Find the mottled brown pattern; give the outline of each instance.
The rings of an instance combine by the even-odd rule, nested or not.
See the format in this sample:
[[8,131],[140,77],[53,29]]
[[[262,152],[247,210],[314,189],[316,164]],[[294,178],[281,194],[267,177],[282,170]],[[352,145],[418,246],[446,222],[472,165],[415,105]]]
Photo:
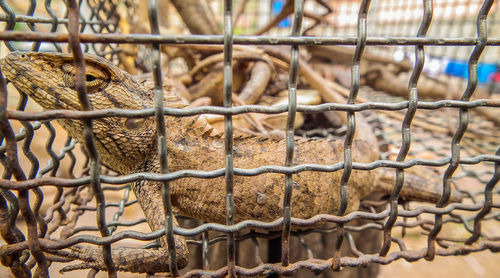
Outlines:
[[[67,72],[73,61],[72,55],[48,53],[11,53],[2,61],[2,72],[13,85],[36,101],[46,109],[64,109],[81,110],[77,95],[71,86],[73,72]],[[94,132],[101,160],[108,167],[122,174],[148,171],[159,172],[159,162],[157,152],[157,139],[154,120],[150,118],[129,124],[126,118],[112,117],[94,120]],[[224,155],[220,136],[212,136],[212,131],[202,120],[195,117],[178,118],[166,116],[168,158],[170,171],[193,169],[206,171],[224,168]],[[87,74],[92,76],[88,82],[90,103],[95,110],[110,108],[139,109],[153,106],[151,89],[136,81],[130,75],[103,59],[92,55],[85,55]],[[235,222],[250,219],[272,221],[282,216],[284,174],[268,173],[252,177],[234,176]],[[171,182],[172,202],[176,213],[210,222],[225,223],[225,187],[224,176],[213,179],[184,178]],[[298,218],[309,218],[317,214],[335,214],[338,208],[341,171],[330,173],[306,171],[293,176],[292,216]],[[285,150],[285,141],[251,135],[250,137],[234,138],[234,165],[238,168],[253,168],[269,165],[284,166]],[[395,176],[382,169],[371,171],[353,171],[349,181],[349,199],[347,212],[357,211],[360,200],[376,190],[389,194],[392,190]],[[296,138],[294,164],[312,163],[331,164],[343,161],[343,141],[311,140]],[[119,269],[134,272],[160,272],[168,270],[167,252],[163,249],[141,253],[136,250],[113,252],[113,259]],[[152,230],[163,228],[165,218],[161,196],[161,183],[143,181],[134,185],[134,191]],[[354,162],[370,162],[379,159],[377,144],[369,126],[359,116],[357,138],[353,143],[352,157]],[[435,202],[441,197],[434,187],[430,187],[425,183],[405,186],[400,195],[404,198]],[[76,139],[82,140],[82,124],[75,120],[60,120],[61,125]],[[99,251],[93,249],[80,258],[87,262],[82,267],[106,268],[99,257]],[[187,263],[187,249],[183,238],[176,236],[176,248],[179,267]],[[183,107],[182,101],[166,91],[167,106]],[[163,237],[160,244],[166,249],[166,243]],[[138,258],[144,262],[137,267]],[[459,197],[454,195],[453,201],[459,201]],[[103,88],[96,91],[91,88]]]

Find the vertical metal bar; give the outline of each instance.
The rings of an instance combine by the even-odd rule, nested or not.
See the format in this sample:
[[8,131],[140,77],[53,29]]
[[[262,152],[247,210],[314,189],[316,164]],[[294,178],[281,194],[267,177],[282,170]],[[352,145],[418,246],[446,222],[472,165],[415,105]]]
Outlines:
[[208,231],[204,231],[202,234],[202,266],[204,270],[209,270],[210,263],[209,260],[209,236]]
[[[34,179],[37,175],[39,168],[39,162],[35,155],[30,148],[34,135],[34,128],[30,123],[26,121],[22,121],[21,123],[25,129],[26,137],[22,145],[23,153],[30,162],[31,166],[30,170],[28,174],[28,179]],[[32,191],[35,197],[32,209],[33,211],[39,227],[39,237],[44,238],[47,228],[47,226],[40,214],[40,210],[44,197],[42,190],[39,188],[34,188]],[[23,94],[17,110],[22,110],[26,106],[27,96]]]
[[[6,244],[14,244],[20,241],[19,240],[11,226],[11,222],[9,220],[10,216],[9,212],[10,210],[6,200],[3,196],[3,191],[7,192],[5,189],[0,192],[0,233],[3,239]],[[10,268],[11,274],[15,277],[22,277],[22,278],[31,276],[28,268],[25,264],[20,261],[21,252],[17,252],[19,253],[9,255],[4,257],[2,261],[4,262],[3,265]]]
[[[360,71],[361,55],[362,55],[366,45],[366,23],[371,1],[369,0],[365,0],[360,4],[358,15],[358,38],[356,44],[356,49],[354,52],[354,57],[352,58],[351,73],[351,89],[346,103],[352,104],[356,102],[360,85]],[[337,211],[337,215],[343,215],[347,208],[348,200],[348,184],[352,169],[352,144],[356,130],[356,117],[353,112],[347,112],[347,132],[344,144],[344,170],[340,182],[340,203]],[[333,260],[332,269],[336,270],[340,270],[340,250],[344,237],[344,224],[337,224],[337,237],[335,241],[335,249],[333,255]]]
[[[290,69],[289,73],[288,98],[288,110],[286,136],[286,149],[285,166],[289,167],[293,166],[294,142],[294,127],[297,109],[297,98],[296,94],[299,66],[299,45],[292,45],[291,48]],[[293,183],[292,174],[285,174],[285,186],[283,202],[283,215],[282,248],[281,260],[283,266],[288,266],[289,262],[289,245],[291,225],[291,207],[292,187]],[[294,15],[292,27],[292,36],[300,36],[302,24],[304,0],[294,0]]]
[[[90,183],[95,195],[96,200],[97,218],[97,223],[99,231],[102,237],[106,237],[110,235],[106,222],[105,211],[105,198],[101,187],[100,178],[100,161],[98,152],[95,144],[93,130],[93,124],[91,119],[82,119],[84,127],[82,132],[82,136],[90,158]],[[83,111],[88,111],[92,109],[87,95],[85,80],[85,66],[83,53],[80,46],[79,33],[79,14],[77,0],[70,0],[67,2],[68,12],[68,30],[70,35],[68,39],[69,44],[73,53],[76,72],[75,73],[75,87]],[[112,260],[110,243],[102,246],[103,250],[104,262],[108,272],[108,277],[117,277],[116,269]]]
[[[418,98],[417,83],[422,72],[425,61],[424,45],[417,45],[415,48],[415,57],[416,63],[409,80],[408,91],[409,106],[402,124],[402,146],[398,154],[397,159],[398,162],[404,162],[409,151],[411,143],[411,132],[410,134],[411,123],[417,110]],[[399,194],[403,186],[404,178],[404,170],[399,168],[396,171],[396,183],[390,198],[390,214],[384,228],[384,241],[379,254],[384,257],[389,251],[391,243],[391,234],[392,228],[397,219],[398,213],[398,202]],[[433,14],[433,4],[432,0],[424,0],[423,5],[423,17],[419,29],[417,33],[417,37],[425,37],[431,23]]]
[[[224,64],[223,68],[224,76],[223,84],[224,92],[224,99],[223,101],[224,107],[232,107],[232,65],[233,37],[232,14],[232,0],[224,0]],[[234,187],[233,142],[233,136],[232,115],[224,115],[225,137],[225,172],[226,194],[226,225],[234,225]],[[227,259],[228,275],[231,277],[236,277],[235,262],[235,242],[234,233],[227,233]]]
[[[129,183],[129,187],[124,190],[122,199],[120,201],[118,205],[118,209],[113,216],[113,220],[114,222],[118,222],[119,221],[121,216],[124,214],[124,210],[126,206],[126,204],[130,197],[131,186]],[[116,231],[118,227],[116,226],[114,226],[109,229],[111,234],[115,231]]]
[[[160,164],[160,173],[168,173],[167,147],[166,140],[166,126],[163,111],[163,88],[161,68],[160,44],[154,43],[152,45],[153,49],[152,53],[153,59],[153,74],[155,87],[154,88],[154,105],[156,126],[158,135],[158,148]],[[164,206],[165,220],[165,232],[169,257],[169,267],[170,271],[174,276],[178,276],[178,272],[176,260],[176,252],[175,241],[173,231],[173,217],[170,190],[170,182],[164,181],[162,188],[162,198]],[[152,34],[160,34],[157,11],[157,0],[149,0],[148,5],[150,25]]]
[[[358,16],[358,38],[351,68],[351,87],[347,103],[350,104],[354,104],[356,100],[360,85],[360,66],[361,56],[366,45],[366,27],[367,15],[371,0],[364,0],[361,5]],[[348,204],[348,192],[347,185],[352,169],[352,143],[354,138],[356,126],[354,112],[347,112],[347,131],[346,138],[344,142],[344,169],[341,180],[341,201],[336,215],[342,215],[344,214]]]
[[[51,176],[56,176],[57,171],[59,168],[60,164],[60,160],[59,160],[57,155],[53,150],[53,144],[56,137],[56,131],[54,127],[49,123],[51,122],[44,122],[43,125],[45,126],[49,133],[49,137],[48,137],[45,145],[45,149],[51,158],[53,165],[53,167],[51,171]],[[58,187],[57,190],[61,190],[63,189]],[[38,176],[42,175],[38,172]]]
[[[37,175],[39,168],[39,162],[37,158],[30,148],[34,135],[34,129],[29,121],[21,121],[21,123],[25,129],[26,137],[22,145],[22,149],[25,156],[29,161],[31,165],[30,170],[28,174],[28,179],[34,179]],[[39,226],[39,237],[43,238],[47,230],[47,226],[45,222],[41,216],[39,212],[43,201],[43,191],[39,188],[35,188],[32,190],[34,197],[35,195],[34,202],[32,209],[34,213],[36,219]],[[20,98],[17,105],[16,110],[21,111],[25,109],[28,98],[26,94],[20,94]]]
[[[472,54],[471,54],[468,65],[468,84],[461,98],[462,101],[469,101],[476,88],[478,83],[477,68],[478,61],[486,46],[487,38],[487,16],[495,0],[485,0],[478,14],[477,21],[477,43]],[[451,159],[449,167],[447,168],[443,177],[443,194],[435,207],[441,208],[445,206],[449,200],[451,192],[451,181],[453,174],[460,165],[460,142],[468,127],[469,118],[468,117],[468,108],[460,108],[459,113],[459,126],[452,139],[451,152]],[[431,260],[434,258],[436,250],[435,249],[436,238],[440,231],[443,223],[442,219],[442,215],[436,214],[435,217],[435,224],[428,237],[428,248],[425,260]]]
[[[351,87],[347,103],[350,104],[355,104],[360,85],[360,66],[361,56],[366,45],[366,40],[367,16],[371,1],[369,0],[364,0],[360,6],[358,14],[358,28],[357,35],[358,37],[355,51],[351,67]],[[356,129],[355,116],[354,112],[347,112],[347,132],[344,144],[344,168],[340,183],[340,202],[337,215],[343,215],[347,209],[348,201],[348,183],[352,170],[352,144]],[[337,231],[337,235],[333,259],[332,269],[336,270],[340,270],[340,250],[342,245],[344,232],[344,225],[339,223]]]
[[[8,223],[9,228],[11,233],[14,234],[16,242],[26,241],[24,234],[17,228],[16,223],[17,216],[19,215],[19,205],[17,197],[15,196],[13,192],[9,190],[1,189],[0,194],[8,203],[9,212]],[[4,177],[9,176],[9,180],[12,173],[8,170],[7,159],[4,154],[0,154],[0,162],[4,167],[5,171],[1,178],[6,178]]]
[[[34,16],[33,15],[36,9],[37,1],[35,0],[30,0],[30,4],[26,13],[26,15],[30,16]],[[32,47],[32,51],[38,51],[40,47],[41,43],[42,42],[33,42]],[[34,23],[27,23],[27,25],[30,29],[31,30],[37,32],[39,31]]]
[[[481,222],[488,213],[490,212],[493,205],[493,190],[500,180],[500,162],[495,162],[494,171],[493,177],[491,179],[486,185],[484,192],[484,197],[485,199],[483,207],[481,210],[476,216],[474,220],[474,230],[473,235],[465,241],[465,244],[469,245],[475,242],[480,238],[481,234]],[[500,155],[500,148],[498,148],[496,154],[496,155]]]
[[[53,21],[51,24],[50,32],[54,33],[57,31],[59,24],[59,20],[57,17],[56,13],[52,10],[51,5],[52,4],[51,0],[45,0],[44,5],[47,12],[52,19]],[[59,44],[54,42],[53,45],[56,49],[59,52],[63,51],[62,50]]]

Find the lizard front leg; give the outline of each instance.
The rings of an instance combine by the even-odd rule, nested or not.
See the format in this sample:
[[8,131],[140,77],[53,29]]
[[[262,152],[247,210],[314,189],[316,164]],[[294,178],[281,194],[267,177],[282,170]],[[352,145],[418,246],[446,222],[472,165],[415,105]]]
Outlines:
[[[151,273],[170,272],[168,250],[166,236],[159,238],[161,248],[157,250],[151,249],[130,248],[122,247],[112,249],[112,258],[117,270],[122,271],[140,273]],[[163,204],[161,196],[161,183],[146,181],[139,181],[134,186],[134,192],[152,231],[160,230],[164,227],[165,219]],[[61,272],[84,269],[96,269],[105,271],[106,269],[101,248],[87,245],[76,245],[65,250],[50,252],[56,255],[69,259],[79,260],[84,262],[74,265],[70,265],[63,268]],[[186,266],[188,262],[188,251],[185,239],[180,236],[174,236],[175,243],[177,268],[182,268]],[[174,218],[174,226],[178,226],[178,221]]]
[[[165,220],[166,218],[164,210],[164,206],[161,194],[162,194],[162,183],[149,181],[140,181],[133,185],[133,190],[140,205],[145,215],[147,221],[152,231],[160,230],[165,227]],[[186,266],[188,262],[188,258],[189,254],[186,242],[183,236],[174,235],[177,267],[180,269]],[[167,242],[167,236],[163,236],[159,239],[161,247],[160,251],[164,252],[166,256],[168,247]],[[178,222],[174,215],[173,222],[174,227],[178,226]],[[163,262],[168,268],[168,259]],[[156,272],[164,272],[168,270],[163,269],[163,271],[153,271]],[[165,260],[162,258],[157,258],[157,260]]]

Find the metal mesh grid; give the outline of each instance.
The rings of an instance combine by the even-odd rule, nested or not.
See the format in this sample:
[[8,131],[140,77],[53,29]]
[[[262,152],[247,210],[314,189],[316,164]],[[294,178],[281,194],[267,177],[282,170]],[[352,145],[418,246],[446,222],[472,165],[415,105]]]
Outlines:
[[[416,34],[421,23],[421,11],[423,7],[423,1],[386,0],[372,2],[369,13],[370,23],[367,27],[367,34],[371,36],[384,37],[392,36],[411,37]],[[462,1],[450,0],[441,0],[433,2],[433,16],[432,23],[427,33],[427,37],[442,37],[453,38],[474,37],[476,33],[476,24],[477,14],[483,2],[479,0]],[[323,7],[316,1],[307,1],[305,10],[312,13],[325,14],[323,20],[317,23],[309,18],[304,19],[306,28],[318,23],[317,27],[304,33],[310,36],[356,36],[357,30],[357,14],[361,1],[348,1],[335,1],[334,8],[330,13],[323,12]],[[467,60],[473,49],[472,46],[463,47],[449,46],[427,46],[425,52],[427,56],[443,58]],[[403,51],[409,58],[413,58],[414,46],[396,46],[392,47],[375,47],[369,50],[380,55],[391,57],[395,50]],[[488,36],[498,37],[498,5],[494,5],[488,17]],[[482,55],[481,61],[494,63],[498,55],[495,49],[486,49]],[[286,36],[290,32],[289,28],[282,27],[271,30],[269,34]],[[265,24],[261,23],[259,27]]]
[[[462,139],[469,125],[469,110],[478,107],[499,107],[498,100],[469,100],[477,85],[477,62],[486,45],[500,45],[500,38],[487,38],[486,20],[493,1],[485,1],[477,17],[477,37],[459,38],[425,37],[432,19],[432,1],[424,1],[423,18],[416,36],[400,37],[367,37],[367,17],[370,1],[362,1],[358,18],[358,32],[356,37],[300,37],[303,3],[297,0],[292,37],[257,36],[233,36],[231,1],[224,2],[224,36],[173,36],[159,35],[155,9],[151,15],[151,34],[131,35],[116,34],[117,23],[112,2],[105,1],[85,2],[91,9],[90,18],[79,17],[78,3],[69,0],[65,19],[57,19],[51,9],[51,2],[47,0],[46,9],[50,17],[35,16],[33,7],[26,16],[16,16],[6,1],[0,1],[1,6],[5,13],[6,31],[0,33],[0,37],[10,49],[18,49],[13,40],[33,42],[32,50],[38,50],[41,42],[49,42],[57,49],[60,42],[67,42],[75,56],[75,63],[79,69],[76,84],[83,84],[84,66],[79,42],[87,43],[93,51],[110,59],[119,51],[118,43],[153,43],[155,67],[155,108],[138,111],[112,109],[105,111],[69,111],[23,112],[27,97],[21,98],[16,111],[6,109],[7,93],[2,77],[2,114],[0,125],[4,141],[1,147],[1,161],[4,168],[0,199],[3,226],[8,230],[4,239],[7,244],[1,247],[0,252],[4,258],[12,255],[22,264],[12,267],[21,273],[37,266],[35,273],[45,275],[48,270],[48,258],[42,250],[58,250],[79,242],[85,242],[104,246],[105,261],[112,276],[114,269],[110,254],[111,244],[118,243],[124,238],[147,240],[160,237],[165,231],[141,233],[131,231],[115,232],[118,227],[141,224],[144,220],[127,222],[118,220],[125,209],[135,205],[135,201],[129,201],[130,187],[126,184],[138,180],[165,181],[164,198],[168,216],[165,229],[173,247],[173,233],[189,237],[202,235],[201,239],[192,239],[189,244],[207,246],[226,240],[228,253],[227,268],[208,269],[207,247],[203,253],[204,269],[189,270],[184,276],[237,274],[252,275],[272,273],[291,274],[303,268],[318,272],[333,268],[364,265],[369,262],[385,264],[401,258],[411,261],[424,258],[431,259],[436,255],[444,256],[470,253],[488,249],[492,251],[500,250],[498,235],[491,236],[482,229],[481,224],[498,221],[500,205],[492,199],[500,193],[494,190],[499,178],[500,149],[463,153],[460,149],[475,150]],[[156,116],[159,138],[166,138],[162,114],[182,116],[196,115],[202,113],[225,114],[226,138],[226,168],[211,172],[191,171],[167,173],[166,160],[162,166],[162,173],[141,173],[125,176],[111,176],[101,169],[91,134],[92,119],[111,116],[130,117]],[[290,212],[292,175],[304,170],[331,171],[343,171],[342,208],[347,203],[346,188],[351,169],[369,170],[379,167],[397,168],[398,179],[391,197],[390,208],[377,212],[357,212],[344,216],[322,215],[306,220],[294,219]],[[161,78],[159,63],[159,47],[160,43],[202,43],[224,44],[225,62],[225,107],[178,109],[162,107]],[[251,106],[231,107],[231,57],[233,44],[292,44],[289,94],[290,104],[276,107]],[[311,44],[335,44],[356,45],[356,53],[351,67],[352,79],[350,96],[347,104],[330,103],[316,106],[302,106],[295,103],[295,82],[298,72],[298,47]],[[251,112],[274,113],[289,112],[287,128],[287,161],[284,166],[266,166],[255,169],[237,169],[232,167],[232,132],[231,115]],[[409,87],[408,100],[377,101],[354,105],[359,89],[359,62],[366,45],[415,45],[416,62]],[[345,111],[350,119],[345,140],[344,161],[333,165],[291,165],[293,154],[293,123],[295,113],[299,111],[315,112],[335,109]],[[191,229],[172,226],[167,182],[182,176],[205,178],[226,177],[228,204],[227,225],[208,223]],[[418,101],[416,86],[424,63],[424,45],[470,45],[475,47],[469,61],[468,86],[460,101],[448,100],[430,102]],[[235,208],[231,196],[234,175],[252,176],[268,172],[283,173],[287,178],[284,217],[269,224],[255,220],[233,223],[231,211]],[[367,110],[406,111],[403,122],[396,123],[401,138],[396,162],[384,158],[369,164],[352,162],[349,152],[355,127],[353,119],[358,112]],[[459,113],[449,149],[442,152],[442,157],[432,159],[416,158],[408,159],[411,147],[427,139],[414,139],[415,128],[410,124],[419,111],[435,113],[450,108],[458,109]],[[443,185],[445,193],[437,206],[419,205],[412,207],[400,207],[397,203],[398,194],[401,189],[404,169],[420,165],[445,168]],[[316,229],[298,233],[299,242],[308,233],[334,233],[337,243],[327,259],[314,259],[306,244],[308,259],[290,262],[287,244],[290,240],[291,226],[313,224],[321,221],[336,223],[334,228]],[[237,266],[234,249],[235,243],[247,239],[273,238],[281,235],[283,244],[281,265],[266,263],[258,257],[259,265],[253,268]],[[76,178],[75,141],[70,138],[62,138],[64,147],[57,154],[52,145],[58,135],[48,119],[85,119],[86,142],[88,161],[78,162],[89,166],[80,178]],[[451,180],[470,174],[477,175],[485,189],[469,193],[470,202],[443,206],[448,200]],[[364,253],[356,249],[351,235],[370,230],[384,231],[384,244],[374,253]],[[73,217],[65,224],[68,228],[57,242],[47,240],[70,212],[78,215],[88,211],[95,211],[101,221],[90,227],[75,227],[78,217]],[[395,228],[412,229],[418,227],[427,232],[428,245],[419,250],[408,250],[403,239],[394,235]],[[47,152],[51,158],[46,166],[40,169],[38,159],[29,151],[34,137],[41,129],[47,129],[49,136],[46,143]],[[46,22],[51,25],[50,32],[13,31],[15,22]],[[468,233],[466,237],[443,237],[439,231],[449,223],[460,223]],[[40,187],[56,186],[57,193],[44,218],[39,212],[42,203],[47,202]],[[16,142],[22,142],[23,152],[30,162],[30,170],[23,169],[19,162]],[[70,159],[69,176],[64,178],[55,176],[64,156]],[[108,203],[104,197],[109,191],[121,190],[124,194],[119,203]],[[24,236],[14,222],[20,210],[26,222],[27,232]],[[77,86],[82,107],[89,107],[85,92],[85,85]],[[283,232],[263,233],[252,231],[234,235],[245,228],[269,230],[282,228]],[[118,207],[112,222],[106,222],[105,212],[108,207]],[[347,244],[355,257],[342,256],[341,248]],[[208,231],[224,232],[229,236],[208,237]],[[481,167],[455,174],[456,169],[477,165]],[[24,127],[14,134],[13,128],[17,119]],[[355,219],[363,219],[369,222],[359,226],[351,224]],[[99,231],[98,236],[75,234],[86,231]],[[395,242],[400,250],[390,252],[391,242]],[[57,32],[61,25],[66,25],[69,33]],[[170,252],[171,266],[175,266],[175,252]],[[28,192],[35,196],[35,202],[30,206]],[[95,196],[97,207],[87,205]],[[91,26],[92,33],[85,33],[87,23]],[[27,24],[30,30],[38,31],[34,25]],[[160,149],[161,158],[165,156],[166,149]],[[101,183],[115,185],[101,187]],[[82,198],[84,191],[91,192]],[[344,215],[341,208],[337,215]],[[437,140],[446,140],[438,135]]]

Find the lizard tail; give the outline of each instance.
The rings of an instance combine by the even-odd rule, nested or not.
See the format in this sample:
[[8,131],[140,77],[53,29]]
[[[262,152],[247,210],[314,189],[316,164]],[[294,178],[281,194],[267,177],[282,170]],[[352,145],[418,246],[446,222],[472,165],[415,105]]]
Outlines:
[[[439,175],[428,169],[420,167],[417,170],[419,171],[418,175],[412,168],[404,170],[404,181],[403,186],[399,195],[399,199],[405,201],[418,201],[436,203],[441,199],[443,192],[442,180],[441,180]],[[396,170],[392,168],[378,168],[377,171],[378,177],[378,181],[376,185],[378,191],[389,195],[392,194],[396,181]],[[463,194],[452,188],[449,203],[460,203],[463,198]]]

